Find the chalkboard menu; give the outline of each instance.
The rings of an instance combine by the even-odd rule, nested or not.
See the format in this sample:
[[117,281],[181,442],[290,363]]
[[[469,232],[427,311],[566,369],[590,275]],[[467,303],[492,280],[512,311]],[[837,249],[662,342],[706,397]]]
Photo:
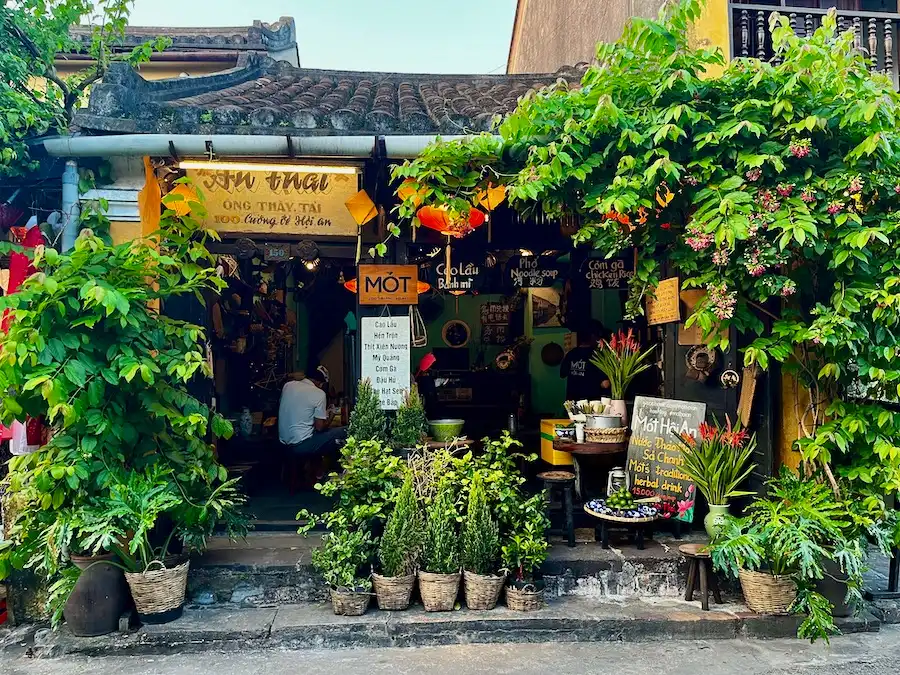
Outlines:
[[479,291],[483,270],[481,266],[473,262],[458,261],[454,260],[451,264],[449,274],[447,274],[447,266],[445,261],[439,262],[432,267],[430,276],[432,285],[437,291],[470,293]]
[[688,522],[692,522],[696,492],[694,484],[681,470],[684,461],[675,436],[684,433],[697,437],[699,426],[705,419],[706,407],[705,403],[636,396],[631,422],[631,434],[627,454],[627,469],[630,476],[632,493],[639,498],[658,496],[674,510],[675,518]]
[[514,302],[505,300],[498,302],[484,302],[480,309],[480,316],[482,328],[481,333],[481,340],[482,344],[499,345],[506,345],[511,344],[511,322],[514,309]]
[[627,289],[629,280],[634,276],[635,268],[634,250],[629,250],[613,258],[588,258],[584,263],[581,269],[590,289]]
[[562,267],[552,256],[513,256],[507,262],[506,273],[508,282],[514,289],[525,288],[544,288],[552,286],[556,280],[563,278]]

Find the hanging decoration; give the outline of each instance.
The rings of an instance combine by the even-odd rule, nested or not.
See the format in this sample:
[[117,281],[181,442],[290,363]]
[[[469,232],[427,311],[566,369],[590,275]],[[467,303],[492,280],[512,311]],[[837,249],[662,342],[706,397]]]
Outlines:
[[145,183],[138,195],[139,212],[144,232],[154,232],[158,229],[160,220],[160,205],[162,197],[160,186],[149,157],[145,156],[143,160],[145,175]]
[[[506,198],[506,186],[494,186],[489,182],[487,188],[479,192],[477,195],[478,204],[489,213],[502,204]],[[492,225],[489,217],[487,218],[488,226],[488,230],[487,239],[488,243],[492,243]]]
[[464,237],[485,223],[486,217],[484,212],[473,207],[469,208],[468,214],[453,211],[445,206],[424,206],[419,209],[416,214],[420,223],[424,226],[437,231],[443,235],[447,236],[446,257],[446,273],[448,282],[449,280],[451,265],[451,239]]
[[378,209],[373,201],[369,196],[365,189],[359,191],[345,202],[345,205],[358,226],[357,237],[357,241],[356,262],[358,263],[361,257],[362,227],[378,215]]

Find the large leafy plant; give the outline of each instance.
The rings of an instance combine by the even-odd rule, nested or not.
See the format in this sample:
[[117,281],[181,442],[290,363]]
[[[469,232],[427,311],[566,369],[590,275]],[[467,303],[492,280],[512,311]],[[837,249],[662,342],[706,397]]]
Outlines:
[[314,567],[320,573],[331,588],[343,591],[368,591],[371,587],[371,581],[363,575],[362,568],[370,561],[373,550],[373,543],[370,532],[365,529],[350,530],[339,528],[322,535],[322,545],[312,551],[312,562]]
[[777,479],[770,481],[767,498],[757,500],[751,505],[745,518],[726,516],[709,549],[715,567],[736,577],[741,569],[769,572],[774,575],[790,577],[797,583],[799,594],[792,610],[807,615],[799,630],[800,637],[825,638],[836,631],[831,613],[832,606],[816,589],[815,583],[826,576],[826,562],[836,562],[848,579],[848,599],[858,607],[862,600],[861,593],[870,540],[888,556],[890,538],[883,521],[870,518],[857,503],[837,499],[826,481],[799,477],[784,468]]
[[900,395],[898,324],[900,320],[900,119],[897,92],[888,76],[873,71],[850,31],[838,35],[834,11],[824,16],[821,27],[810,37],[795,36],[788,18],[773,12],[770,29],[776,60],[736,59],[727,64],[720,51],[690,46],[691,24],[704,8],[701,0],[668,3],[661,21],[632,20],[617,43],[598,46],[596,66],[588,68],[577,88],[562,82],[526,96],[497,129],[498,136],[435,143],[418,158],[393,169],[402,186],[399,215],[412,218],[420,205],[474,205],[490,183],[505,185],[510,204],[522,211],[538,209],[552,217],[576,217],[581,226],[573,238],[611,256],[631,246],[639,256],[627,306],[629,316],[643,313],[642,298],[660,282],[661,260],[668,259],[685,287],[706,291],[686,324],[700,326],[708,345],[729,349],[729,327],[757,338],[744,350],[744,362],[765,369],[777,361],[798,384],[792,403],[797,411],[799,445],[804,461],[821,469],[835,491],[842,473],[869,507],[883,508],[884,495],[900,491],[900,415],[888,404]]
[[[166,207],[158,231],[147,238],[114,247],[87,230],[81,232],[72,251],[63,255],[48,247],[38,247],[32,256],[36,271],[15,294],[0,299],[0,307],[8,312],[9,331],[0,337],[0,391],[4,392],[0,418],[6,424],[25,417],[42,418],[51,431],[48,442],[35,453],[11,459],[7,490],[18,511],[8,543],[0,554],[0,578],[14,567],[31,567],[50,578],[65,564],[68,552],[88,552],[96,548],[93,541],[84,542],[77,536],[89,509],[99,510],[97,517],[107,517],[129,475],[166,476],[167,490],[185,502],[202,503],[227,480],[227,472],[217,461],[207,435],[230,436],[231,425],[187,392],[190,379],[211,376],[205,356],[205,336],[201,327],[168,317],[159,308],[177,296],[202,294],[222,288],[204,243],[211,235],[190,215],[180,215]],[[170,504],[177,528],[197,516]],[[195,527],[211,531],[211,519],[195,519]],[[203,211],[199,196],[186,205],[195,213]],[[215,517],[232,518],[231,505]],[[192,544],[203,543],[197,529]],[[164,201],[171,205],[179,197],[166,197]]]

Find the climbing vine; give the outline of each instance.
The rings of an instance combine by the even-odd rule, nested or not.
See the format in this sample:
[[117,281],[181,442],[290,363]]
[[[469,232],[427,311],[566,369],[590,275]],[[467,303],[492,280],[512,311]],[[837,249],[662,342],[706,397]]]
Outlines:
[[399,216],[413,218],[421,205],[444,206],[460,213],[490,186],[504,185],[510,204],[519,211],[540,210],[554,217],[575,216],[581,222],[573,242],[611,255],[635,246],[639,260],[626,310],[630,317],[643,313],[643,298],[657,286],[666,259],[685,287],[706,291],[687,323],[701,328],[708,345],[729,350],[728,327],[756,337],[743,351],[744,362],[766,368],[776,362],[799,383],[796,401],[802,456],[808,466],[822,469],[836,491],[842,475],[863,493],[871,509],[881,508],[883,495],[900,492],[900,417],[894,406],[900,394],[898,323],[900,316],[900,161],[898,97],[888,76],[871,71],[872,64],[855,48],[851,33],[838,34],[833,11],[811,38],[795,37],[787,18],[773,13],[770,27],[776,60],[736,59],[727,64],[720,51],[690,46],[687,35],[703,7],[701,0],[680,0],[658,21],[633,19],[618,43],[598,46],[597,61],[577,84],[562,82],[525,96],[493,134],[433,144],[420,157],[393,170],[401,182]]

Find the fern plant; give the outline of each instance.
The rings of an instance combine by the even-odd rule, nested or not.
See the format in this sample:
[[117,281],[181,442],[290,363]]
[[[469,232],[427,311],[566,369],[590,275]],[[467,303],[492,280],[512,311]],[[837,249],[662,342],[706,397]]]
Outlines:
[[378,554],[383,574],[388,577],[406,576],[415,572],[420,558],[423,538],[423,525],[422,516],[413,486],[412,474],[408,470],[399,493],[396,504],[388,519],[379,545]]
[[360,441],[378,441],[383,443],[387,442],[387,433],[388,423],[386,415],[382,409],[379,394],[368,379],[363,379],[359,384],[356,403],[350,417],[348,428],[348,435]]
[[498,524],[493,518],[488,504],[481,473],[477,471],[473,474],[462,537],[462,563],[465,570],[483,575],[493,574],[496,570],[500,547]]
[[426,528],[423,552],[423,566],[425,571],[438,574],[452,574],[460,571],[459,544],[456,528],[457,514],[454,503],[454,492],[452,484],[446,480],[441,482],[435,497],[427,508]]

